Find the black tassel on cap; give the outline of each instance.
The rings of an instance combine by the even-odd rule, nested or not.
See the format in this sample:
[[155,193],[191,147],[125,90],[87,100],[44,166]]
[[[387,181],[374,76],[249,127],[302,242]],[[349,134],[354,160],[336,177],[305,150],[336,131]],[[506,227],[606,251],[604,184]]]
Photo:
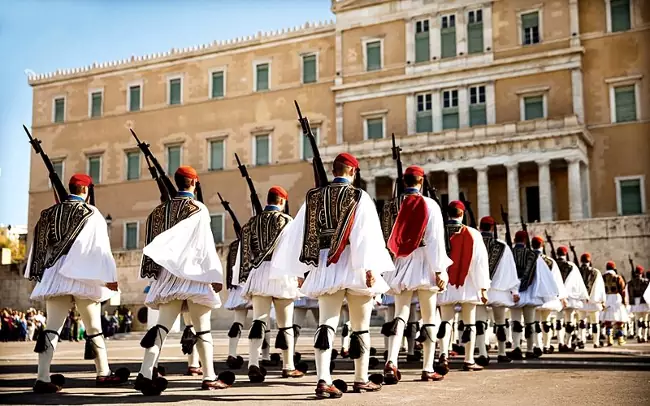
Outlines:
[[447,325],[449,325],[449,322],[445,321],[442,321],[440,327],[438,331],[437,337],[438,339],[442,339],[445,337]]
[[142,348],[152,348],[155,344],[156,337],[160,337],[162,343],[162,333],[158,330],[162,329],[168,335],[169,330],[164,326],[158,324],[148,330],[148,331],[142,339],[140,343]]
[[360,335],[369,333],[367,329],[364,331],[358,331],[352,332],[350,338],[350,342],[349,355],[350,359],[359,359],[364,354],[367,349],[360,336]]
[[287,339],[288,330],[292,330],[294,328],[292,327],[286,327],[284,328],[280,328],[278,329],[279,331],[276,337],[275,344],[275,348],[283,350],[287,350],[289,349]]
[[254,320],[250,329],[248,338],[251,339],[264,339],[265,337],[266,327],[266,323],[260,320]]
[[42,353],[46,351],[48,347],[48,341],[51,346],[51,340],[49,336],[47,336],[48,333],[52,333],[58,337],[59,335],[57,331],[49,330],[41,330],[38,335],[34,349],[34,352],[38,353]]
[[349,334],[349,326],[346,324],[344,324],[342,328],[342,337],[347,337]]
[[92,339],[99,336],[104,334],[101,331],[100,333],[93,335],[87,335],[86,333],[86,339],[84,355],[84,359],[87,360],[92,360],[96,358],[98,354],[97,353],[97,346],[93,341]]
[[381,334],[387,337],[393,336],[397,334],[398,327],[398,323],[400,322],[404,323],[404,320],[398,317],[396,317],[396,318],[389,322],[385,323],[382,325]]
[[235,338],[241,336],[241,332],[243,327],[242,323],[234,322],[228,332],[228,337],[233,338]]
[[420,334],[416,339],[416,341],[420,343],[424,343],[427,339],[432,342],[434,342],[435,341],[430,332],[429,328],[433,329],[434,327],[435,329],[435,324],[423,324],[422,328],[420,330]]
[[464,344],[470,341],[472,329],[475,326],[472,324],[467,324],[464,326],[464,330],[461,339],[461,343]]
[[506,342],[507,338],[506,330],[506,326],[505,324],[503,325],[496,325],[497,330],[496,331],[496,336],[498,341],[502,342]]
[[331,348],[329,340],[329,331],[334,331],[334,328],[328,325],[321,325],[316,329],[314,348],[321,350],[327,350]]
[[525,338],[529,338],[533,333],[534,323],[526,323],[525,327],[525,331],[524,336],[525,334]]
[[192,326],[187,325],[184,330],[180,341],[183,354],[187,355],[192,354],[193,348],[197,341],[197,336],[192,330]]

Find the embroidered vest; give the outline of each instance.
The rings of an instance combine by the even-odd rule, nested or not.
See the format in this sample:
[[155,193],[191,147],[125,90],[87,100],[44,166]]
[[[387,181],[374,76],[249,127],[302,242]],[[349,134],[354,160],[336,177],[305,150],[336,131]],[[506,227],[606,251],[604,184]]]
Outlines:
[[582,265],[580,268],[580,272],[588,292],[591,295],[593,287],[595,283],[597,277],[600,271],[595,268],[590,268],[586,265]]
[[489,269],[490,275],[490,279],[493,279],[494,275],[502,257],[506,247],[505,243],[499,241],[493,237],[492,233],[488,234],[490,235],[483,234],[483,241],[486,247],[488,253]]
[[563,282],[566,282],[566,280],[573,268],[572,267],[570,263],[564,259],[558,259],[556,262],[560,271],[560,273],[562,277]]
[[536,264],[538,254],[534,251],[524,246],[515,246],[512,251],[517,270],[518,277],[520,281],[520,285],[519,292],[525,292],[533,283],[537,269]]
[[640,297],[640,303],[642,304],[646,303],[643,297],[644,292],[648,287],[650,281],[643,277],[633,277],[633,279],[628,283],[629,301],[630,304],[635,304],[635,299]]
[[227,256],[226,267],[225,271],[226,273],[225,277],[227,289],[231,289],[234,287],[233,278],[233,268],[236,262],[239,246],[240,241],[241,240],[237,239],[232,242],[229,245]]

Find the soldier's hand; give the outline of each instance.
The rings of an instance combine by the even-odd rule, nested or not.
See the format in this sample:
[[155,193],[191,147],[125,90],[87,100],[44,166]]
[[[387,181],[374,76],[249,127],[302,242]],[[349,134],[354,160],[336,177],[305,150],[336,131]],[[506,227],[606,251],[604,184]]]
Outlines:
[[118,282],[108,282],[110,283],[106,283],[106,287],[110,290],[113,291],[118,291]]
[[302,288],[304,282],[304,278],[299,278],[297,279],[298,285],[299,286],[297,287]]
[[375,279],[370,270],[366,271],[366,285],[369,289],[370,288],[374,285],[375,281]]
[[513,299],[514,303],[518,303],[520,301],[520,297],[518,293],[517,295],[516,293],[512,295],[513,297]]
[[563,308],[566,308],[568,304],[567,300],[565,299],[561,299],[561,301]]
[[444,291],[446,287],[446,282],[436,274],[436,284],[440,291]]
[[487,304],[488,300],[487,293],[486,289],[481,289],[481,293],[480,291],[481,297],[481,301],[483,304]]
[[219,293],[222,290],[223,286],[221,283],[212,283],[211,286],[215,293]]

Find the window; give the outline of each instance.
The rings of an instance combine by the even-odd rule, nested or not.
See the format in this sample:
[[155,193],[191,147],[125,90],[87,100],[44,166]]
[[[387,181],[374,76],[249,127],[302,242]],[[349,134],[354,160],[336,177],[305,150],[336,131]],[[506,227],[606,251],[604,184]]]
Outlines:
[[90,116],[91,118],[100,117],[102,114],[102,94],[101,90],[96,92],[92,92],[91,95],[91,99],[90,104],[91,102],[90,111]]
[[522,35],[522,44],[527,45],[536,44],[540,42],[539,12],[535,11],[521,15]]
[[305,55],[302,57],[303,67],[303,71],[302,80],[304,84],[313,83],[317,82],[317,58],[315,54]]
[[254,138],[255,165],[268,165],[270,162],[270,137],[267,133],[266,135],[259,135]]
[[133,151],[131,152],[127,152],[127,180],[135,180],[140,178],[140,151]]
[[270,64],[266,63],[256,65],[256,82],[255,80],[256,87],[256,91],[264,91],[269,89],[269,65]]
[[210,164],[209,169],[210,171],[223,170],[224,168],[224,157],[225,149],[224,140],[214,140],[209,142],[210,149]]
[[617,203],[619,215],[635,215],[645,213],[644,176],[634,176],[632,177],[626,177],[616,178],[615,181],[617,185]]
[[524,120],[530,120],[537,119],[545,117],[544,110],[544,95],[534,96],[524,97]]
[[628,85],[614,88],[615,114],[615,122],[617,123],[633,121],[637,121],[636,106],[636,102],[635,85]]
[[611,32],[617,32],[629,30],[631,27],[630,0],[610,0],[610,4]]
[[429,27],[429,20],[416,21],[415,48],[415,62],[424,62],[430,60]]
[[219,244],[224,242],[224,215],[222,214],[210,215],[210,225],[212,232],[215,244]]
[[63,123],[65,119],[65,97],[62,97],[54,99],[54,110],[53,119],[54,123]]
[[417,97],[416,129],[418,133],[424,132],[432,132],[433,128],[432,115],[432,94],[418,94]]
[[483,30],[482,9],[477,10],[469,11],[468,16],[467,34],[468,40],[468,54],[477,53],[482,53],[484,44],[483,43]]
[[94,156],[88,157],[88,161],[87,163],[89,176],[92,178],[94,184],[98,184],[101,183],[101,156]]
[[381,41],[377,40],[377,41],[368,42],[365,44],[366,48],[366,71],[372,71],[379,70],[382,68],[381,57]]
[[458,98],[458,90],[447,90],[443,92],[443,98],[442,119],[443,121],[442,126],[443,130],[448,129],[459,128],[459,121]]
[[130,222],[125,224],[125,249],[130,250],[134,250],[138,248],[138,230],[139,226],[137,222]]
[[487,125],[486,108],[486,97],[485,86],[479,86],[475,87],[469,87],[470,102],[470,106],[469,110],[470,116],[470,126],[481,125]]
[[169,92],[168,97],[169,95],[169,105],[177,105],[182,103],[182,80],[179,76],[178,78],[173,78],[169,80],[168,84]]
[[[302,140],[302,144],[301,159],[308,160],[313,158],[313,151],[311,145],[307,136],[303,134],[302,130],[300,130],[300,136]],[[318,145],[320,141],[320,128],[312,128],[312,132]]]
[[366,119],[366,139],[370,140],[371,139],[379,139],[384,138],[384,122],[383,124],[384,118],[379,116],[378,118],[374,118]]
[[142,89],[141,85],[134,85],[129,87],[128,94],[128,107],[130,112],[135,112],[141,110],[142,105],[141,100],[141,89]]
[[224,97],[225,93],[224,88],[224,71],[215,71],[211,73],[211,98],[220,98]]
[[173,175],[181,164],[181,154],[182,150],[181,146],[168,146],[167,149],[167,165],[168,163],[167,173],[173,176]]
[[[64,160],[52,160],[52,164],[55,172],[65,185],[64,174]],[[49,188],[53,187],[52,186],[51,181],[48,181],[49,185]]]
[[456,36],[455,15],[448,15],[442,17],[441,34],[441,58],[447,58],[456,56]]

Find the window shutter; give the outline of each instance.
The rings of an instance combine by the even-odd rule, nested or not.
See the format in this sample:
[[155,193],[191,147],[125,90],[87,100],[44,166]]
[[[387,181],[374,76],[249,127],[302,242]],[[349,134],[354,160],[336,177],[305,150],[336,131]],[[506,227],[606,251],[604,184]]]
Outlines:
[[416,112],[416,132],[420,133],[425,132],[433,132],[433,126],[431,110],[426,111]]
[[223,230],[223,215],[212,215],[210,223],[214,241],[216,243],[221,243],[225,240],[222,232]]
[[528,97],[524,98],[525,110],[525,120],[531,120],[544,117],[543,106],[543,96],[535,96],[533,97]]
[[133,249],[137,249],[137,242],[138,238],[137,231],[137,223],[127,223],[126,228],[126,249],[133,250]]
[[316,82],[316,55],[309,55],[303,57],[303,83],[307,84],[308,83],[312,83]]
[[443,130],[450,129],[459,128],[459,120],[458,107],[454,107],[452,108],[448,108],[443,110]]
[[536,27],[539,25],[539,21],[538,12],[534,12],[530,13],[524,14],[521,16],[522,22],[522,28],[525,29]]
[[485,104],[476,104],[474,105],[470,105],[470,126],[485,125],[487,124],[486,115],[486,109]]
[[127,154],[127,180],[132,180],[140,178],[140,152],[131,152]]
[[169,104],[172,105],[176,105],[181,103],[181,79],[174,79],[170,80],[170,97]]
[[91,117],[97,117],[101,116],[102,98],[102,93],[100,92],[96,92],[91,94]]
[[620,181],[621,209],[623,215],[629,215],[642,214],[642,205],[641,194],[640,179],[633,179],[631,180],[624,180]]
[[56,123],[60,123],[64,122],[65,100],[66,99],[60,98],[55,100],[55,121]]
[[468,53],[482,53],[484,44],[483,43],[483,26],[482,22],[480,23],[476,23],[468,24]]
[[627,122],[637,120],[636,113],[635,85],[630,86],[620,87],[615,89],[616,118],[616,122]]
[[415,47],[416,55],[416,62],[424,62],[429,60],[430,58],[429,32],[428,31],[415,34],[415,39],[416,49]]
[[367,71],[372,71],[381,69],[381,41],[376,41],[372,42],[366,44],[367,56]]
[[140,109],[140,104],[141,90],[140,86],[133,86],[129,88],[130,94],[130,102],[129,111],[133,111],[132,112],[141,110]]
[[224,73],[221,71],[217,72],[212,72],[212,98],[218,98],[224,96]]
[[224,158],[224,144],[223,140],[219,140],[215,141],[210,141],[210,170],[222,170],[224,167],[223,156]]
[[54,171],[62,181],[66,181],[62,178],[64,178],[63,167],[63,161],[56,161],[54,162],[53,163]]
[[374,119],[367,119],[367,139],[381,139],[383,136],[383,118],[376,118]]
[[93,183],[97,184],[101,182],[101,157],[92,157],[88,159],[88,164],[89,176],[93,179]]
[[269,64],[261,64],[257,66],[257,91],[268,90],[269,86],[268,74],[269,72]]
[[443,58],[456,57],[456,31],[455,26],[451,28],[447,28],[441,29],[441,57]]
[[168,174],[173,176],[173,175],[181,164],[181,147],[176,146],[174,147],[168,147]]
[[269,138],[268,134],[263,136],[257,136],[255,140],[256,144],[256,165],[265,165],[269,164]]
[[629,0],[611,0],[611,28],[612,32],[616,32],[629,30],[631,27],[630,9],[630,5]]

